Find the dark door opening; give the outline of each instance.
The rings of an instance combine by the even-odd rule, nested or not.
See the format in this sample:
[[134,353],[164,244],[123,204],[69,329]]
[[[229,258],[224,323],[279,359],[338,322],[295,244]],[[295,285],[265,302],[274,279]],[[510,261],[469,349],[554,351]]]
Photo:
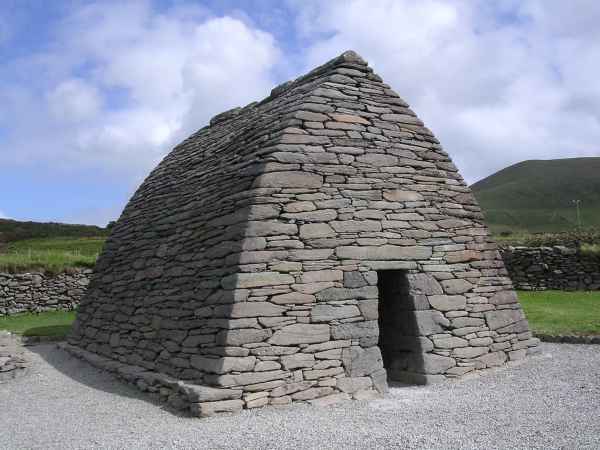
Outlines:
[[422,351],[416,323],[415,305],[416,301],[411,291],[406,271],[400,270],[378,271],[378,278],[379,300],[378,304],[379,316],[379,346],[382,353],[384,366],[387,371],[389,380],[405,382],[413,379],[409,374],[422,365]]

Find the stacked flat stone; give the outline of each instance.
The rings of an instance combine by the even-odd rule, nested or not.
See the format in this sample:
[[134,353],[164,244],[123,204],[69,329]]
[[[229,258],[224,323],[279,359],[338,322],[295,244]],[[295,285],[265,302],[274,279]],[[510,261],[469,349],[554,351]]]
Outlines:
[[16,274],[0,273],[0,316],[28,312],[41,312],[59,310],[72,310],[77,306],[87,287],[92,271],[88,269],[74,269],[67,272],[53,275],[35,272]]
[[577,248],[560,246],[552,247],[508,247],[501,250],[501,254],[511,278],[516,288],[526,290],[544,290],[548,289],[563,290],[600,290],[600,259],[597,255],[581,253]]
[[379,345],[379,304],[378,271],[400,270],[407,274],[409,307],[391,344],[405,357],[387,363],[390,378],[426,382],[459,376],[476,369],[495,366],[532,352],[538,340],[533,339],[495,244],[490,239],[474,197],[439,142],[401,98],[355,52],[348,52],[294,81],[278,87],[263,101],[224,113],[175,148],[148,177],[130,201],[108,239],[65,349],[130,381],[174,405],[202,416],[219,412],[304,401],[326,404],[345,399],[370,399],[386,391],[387,375]]
[[0,330],[0,384],[22,376],[26,374],[28,362],[27,361],[23,354],[23,350],[18,341],[12,334],[4,330]]

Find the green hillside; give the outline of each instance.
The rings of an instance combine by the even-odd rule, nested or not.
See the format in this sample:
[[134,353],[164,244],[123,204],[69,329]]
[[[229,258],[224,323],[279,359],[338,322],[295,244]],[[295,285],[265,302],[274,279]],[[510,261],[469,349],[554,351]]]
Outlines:
[[583,227],[600,227],[600,157],[550,160],[535,160],[525,161],[506,168],[474,184],[472,189],[484,212],[488,223],[493,232],[498,233],[503,231],[524,232],[547,232],[566,231],[578,228],[576,209],[573,199],[581,200],[581,223]]
[[0,242],[9,242],[27,239],[43,238],[64,237],[88,237],[103,236],[107,234],[107,230],[98,226],[55,223],[26,222],[7,219],[0,219]]

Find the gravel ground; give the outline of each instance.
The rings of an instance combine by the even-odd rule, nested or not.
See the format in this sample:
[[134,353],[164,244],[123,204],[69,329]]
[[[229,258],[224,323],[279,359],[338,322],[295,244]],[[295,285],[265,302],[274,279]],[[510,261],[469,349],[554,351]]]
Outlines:
[[542,354],[515,365],[498,369],[460,381],[427,387],[394,387],[384,399],[367,402],[346,402],[332,407],[322,408],[299,404],[285,407],[246,411],[237,415],[223,415],[207,419],[196,419],[174,414],[151,402],[139,392],[57,349],[54,345],[46,344],[28,348],[32,366],[28,376],[0,385],[0,449],[35,448],[51,449],[110,448],[246,448],[422,448],[435,449],[472,448],[539,448],[600,449],[600,345],[543,344]]

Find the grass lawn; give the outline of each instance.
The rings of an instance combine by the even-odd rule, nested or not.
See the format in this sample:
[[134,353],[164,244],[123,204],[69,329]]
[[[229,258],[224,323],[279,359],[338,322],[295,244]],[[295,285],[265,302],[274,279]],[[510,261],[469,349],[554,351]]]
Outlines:
[[0,270],[14,273],[29,270],[40,270],[52,273],[59,273],[70,267],[93,267],[105,241],[105,237],[94,237],[90,238],[44,238],[24,240],[11,242],[4,253],[0,253]]
[[566,334],[579,335],[600,335],[600,291],[592,292],[538,291],[534,292],[526,291],[519,291],[519,298],[534,333],[554,335]]
[[0,330],[5,329],[11,332],[25,336],[51,336],[55,337],[64,336],[67,334],[76,315],[75,311],[53,311],[51,312],[45,312],[37,314],[33,313],[26,313],[5,317],[0,317]]

